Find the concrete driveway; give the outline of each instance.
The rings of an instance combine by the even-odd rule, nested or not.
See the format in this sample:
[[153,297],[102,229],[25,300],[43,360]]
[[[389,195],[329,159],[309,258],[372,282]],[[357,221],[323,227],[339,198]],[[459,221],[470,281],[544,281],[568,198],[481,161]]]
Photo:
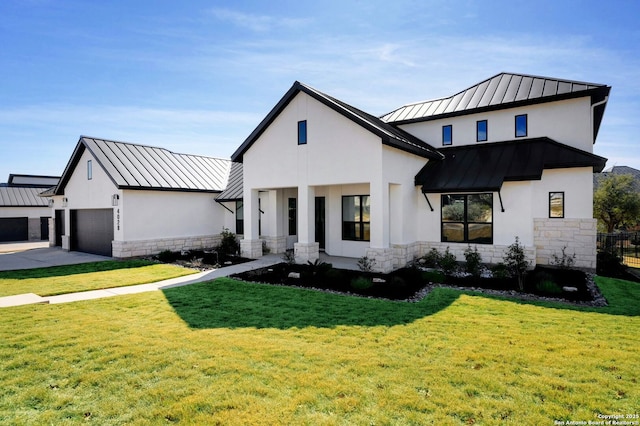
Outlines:
[[29,242],[7,243],[0,243],[0,271],[38,268],[62,265],[67,265],[99,261],[108,260],[112,258],[80,252],[72,252],[64,251],[59,247],[50,247],[47,241],[43,242]]

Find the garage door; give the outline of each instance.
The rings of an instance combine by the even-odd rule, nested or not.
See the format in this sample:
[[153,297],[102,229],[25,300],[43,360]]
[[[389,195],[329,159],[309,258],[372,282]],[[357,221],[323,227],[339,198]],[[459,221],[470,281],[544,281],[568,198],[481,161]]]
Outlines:
[[113,221],[113,209],[95,209],[93,210],[71,210],[71,250],[78,251],[107,256],[112,256],[112,241],[114,236]]
[[28,240],[28,217],[17,217],[15,218],[0,218],[0,242],[19,241],[24,241]]

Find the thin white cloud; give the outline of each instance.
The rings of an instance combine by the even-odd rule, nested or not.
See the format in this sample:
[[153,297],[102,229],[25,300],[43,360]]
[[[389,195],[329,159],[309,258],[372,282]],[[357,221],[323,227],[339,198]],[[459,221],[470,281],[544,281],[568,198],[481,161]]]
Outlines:
[[244,13],[229,9],[219,8],[215,8],[210,11],[213,16],[220,20],[229,22],[237,26],[248,29],[255,32],[266,32],[276,28],[297,28],[307,24],[311,21],[305,18],[291,18],[263,15],[257,15]]

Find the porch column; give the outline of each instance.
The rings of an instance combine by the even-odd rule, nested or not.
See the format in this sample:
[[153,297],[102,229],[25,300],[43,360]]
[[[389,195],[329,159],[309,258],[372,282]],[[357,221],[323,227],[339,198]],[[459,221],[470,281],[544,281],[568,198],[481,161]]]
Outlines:
[[298,191],[298,242],[294,244],[294,254],[297,263],[304,263],[308,261],[314,261],[319,258],[319,243],[315,242],[315,188],[311,186],[299,186]]
[[385,182],[371,182],[370,189],[370,246],[366,251],[366,256],[371,259],[375,259],[374,270],[380,272],[390,272],[393,268],[393,250],[390,246],[390,228],[389,183]]
[[243,199],[244,227],[244,239],[240,241],[241,256],[248,258],[257,258],[262,256],[262,243],[259,237],[259,228],[258,224],[260,212],[259,211],[259,190],[250,188],[244,188]]
[[266,216],[268,235],[263,235],[262,237],[266,242],[267,247],[271,253],[284,253],[286,250],[286,237],[284,229],[284,220],[283,222],[284,213],[283,190],[270,190],[268,193],[268,205],[266,206]]

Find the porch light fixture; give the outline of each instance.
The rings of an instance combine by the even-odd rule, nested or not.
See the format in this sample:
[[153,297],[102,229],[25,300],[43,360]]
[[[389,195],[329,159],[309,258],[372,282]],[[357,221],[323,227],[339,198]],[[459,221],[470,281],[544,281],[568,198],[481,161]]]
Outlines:
[[63,207],[67,207],[68,203],[68,199],[67,197],[63,197],[62,200],[62,205]]
[[49,199],[48,202],[48,207],[50,207],[50,208],[54,206],[54,201],[53,199]]
[[119,202],[119,195],[117,194],[113,194],[112,197],[112,206],[118,206]]

